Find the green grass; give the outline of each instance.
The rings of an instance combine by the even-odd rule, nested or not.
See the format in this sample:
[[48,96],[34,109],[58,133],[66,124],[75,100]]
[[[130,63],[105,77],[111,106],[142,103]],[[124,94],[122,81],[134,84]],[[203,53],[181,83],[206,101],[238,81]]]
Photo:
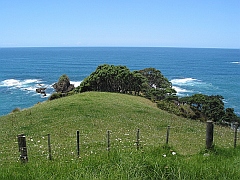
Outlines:
[[[87,92],[47,102],[37,104],[31,108],[0,117],[0,179],[239,179],[240,175],[240,152],[239,146],[233,150],[233,131],[228,128],[217,126],[214,127],[214,142],[215,146],[214,150],[209,152],[205,151],[205,123],[182,118],[158,109],[156,105],[149,100],[139,97],[121,94],[111,93]],[[29,162],[25,164],[19,163],[19,155],[16,135],[22,133],[26,134],[28,150]],[[51,134],[51,142],[53,161],[47,159],[48,155],[47,134]],[[77,157],[76,150],[76,130],[80,130],[80,158]],[[107,152],[106,135],[107,130],[111,130],[110,139],[111,147],[110,152]],[[136,151],[136,134],[138,127],[140,130],[140,150]],[[169,147],[165,146],[167,125],[170,125]],[[176,151],[176,155],[171,154]]]

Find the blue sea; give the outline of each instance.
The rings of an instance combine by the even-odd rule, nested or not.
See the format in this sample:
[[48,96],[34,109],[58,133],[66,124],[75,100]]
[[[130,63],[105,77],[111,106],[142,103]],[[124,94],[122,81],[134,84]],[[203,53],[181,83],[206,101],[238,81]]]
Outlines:
[[[67,74],[73,84],[77,87],[83,79],[96,69],[98,65],[102,64],[125,65],[131,70],[139,70],[149,67],[153,67],[161,71],[163,75],[171,81],[179,96],[188,96],[196,93],[200,93],[210,95],[221,95],[224,97],[225,107],[229,107],[234,108],[236,113],[240,116],[240,49],[219,49],[197,48],[172,48],[144,47],[72,47],[66,48],[62,47],[52,48],[0,48],[0,115],[5,115],[11,112],[15,108],[28,108],[39,102],[46,101],[53,91],[52,84],[58,81],[58,78],[63,74]],[[43,96],[35,92],[37,87],[46,87],[47,96]]]

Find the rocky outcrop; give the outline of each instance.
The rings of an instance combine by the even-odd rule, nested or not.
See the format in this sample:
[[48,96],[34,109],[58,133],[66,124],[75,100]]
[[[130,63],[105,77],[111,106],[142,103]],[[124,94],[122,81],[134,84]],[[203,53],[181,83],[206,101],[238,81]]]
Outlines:
[[70,80],[69,79],[67,76],[68,75],[62,75],[59,79],[59,81],[53,85],[53,89],[54,88],[56,92],[61,93],[66,93],[73,90],[74,89],[74,85],[72,84],[70,84]]
[[37,87],[36,92],[42,94],[44,96],[46,96],[46,91],[45,93],[46,88],[38,88]]

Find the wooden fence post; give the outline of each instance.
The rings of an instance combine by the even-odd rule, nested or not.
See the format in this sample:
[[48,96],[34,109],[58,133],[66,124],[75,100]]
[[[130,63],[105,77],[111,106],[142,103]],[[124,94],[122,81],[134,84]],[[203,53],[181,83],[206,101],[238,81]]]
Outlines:
[[19,134],[18,137],[18,141],[20,156],[20,160],[23,164],[24,163],[28,162],[27,150],[26,141],[26,136],[23,134]]
[[168,144],[169,140],[170,126],[169,124],[167,127],[166,141],[166,144]]
[[52,160],[51,147],[50,138],[50,134],[48,134],[48,146],[49,156],[49,160]]
[[234,132],[234,148],[236,148],[237,140],[237,134],[238,126],[239,126],[238,122],[235,122],[234,125],[235,125]]
[[19,134],[20,135],[17,135],[18,141],[19,153],[20,151],[21,144],[20,139],[21,136],[26,136],[23,134]]
[[213,147],[213,130],[214,126],[212,121],[207,121],[206,132],[206,148],[209,149]]
[[107,130],[107,151],[110,151],[110,130]]
[[77,155],[79,158],[80,154],[80,145],[78,144],[80,144],[79,131],[78,129],[77,132]]
[[137,151],[138,149],[139,151],[140,141],[140,131],[141,130],[137,129],[136,140]]

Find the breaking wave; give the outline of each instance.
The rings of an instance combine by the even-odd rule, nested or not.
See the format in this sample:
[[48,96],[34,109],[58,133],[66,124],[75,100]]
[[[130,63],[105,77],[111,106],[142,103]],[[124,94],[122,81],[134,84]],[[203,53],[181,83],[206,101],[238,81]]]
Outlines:
[[240,62],[230,62],[233,64],[240,64]]
[[172,84],[173,88],[177,91],[177,95],[182,96],[186,96],[198,93],[206,93],[214,88],[212,84],[209,84],[197,79],[193,78],[175,78],[170,81]]
[[170,81],[173,85],[177,85],[181,86],[182,85],[187,85],[185,84],[189,85],[193,85],[200,82],[199,80],[192,78],[182,78],[178,79],[173,79]]
[[[9,89],[18,89],[22,91],[26,91],[27,94],[32,94],[32,96],[40,95],[43,98],[49,97],[54,91],[53,87],[51,86],[54,84],[46,84],[40,79],[27,79],[23,80],[13,79],[7,79],[5,80],[0,82],[0,87],[5,87]],[[37,94],[36,91],[37,88],[47,88],[46,91],[46,96],[41,95],[41,94]],[[74,85],[74,87],[78,87],[82,81],[70,81],[70,83]]]
[[76,87],[80,86],[80,85],[82,81],[70,81],[70,84],[73,84],[75,88]]
[[44,84],[44,82],[40,79],[27,79],[23,80],[11,79],[6,79],[8,80],[1,81],[0,84],[1,87],[6,87],[10,89],[18,89],[22,91],[26,91],[26,93],[34,93],[33,96],[36,95],[37,95],[36,90],[38,88],[39,88],[43,87],[48,89],[46,96],[40,96],[44,98],[50,96],[52,91],[53,90],[52,85],[48,84]]

